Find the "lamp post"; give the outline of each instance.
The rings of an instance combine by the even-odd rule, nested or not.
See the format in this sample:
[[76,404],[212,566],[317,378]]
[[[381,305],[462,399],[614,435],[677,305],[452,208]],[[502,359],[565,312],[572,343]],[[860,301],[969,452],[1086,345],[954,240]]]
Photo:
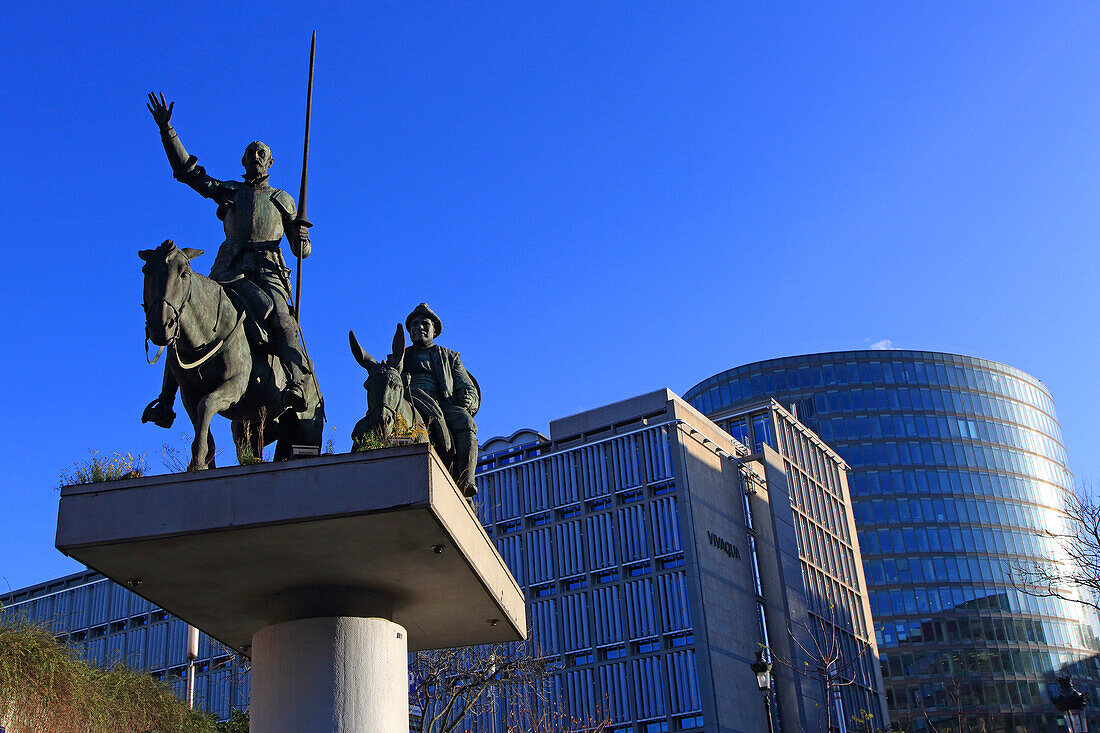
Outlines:
[[756,661],[749,666],[755,675],[757,680],[758,688],[763,697],[766,716],[768,733],[773,733],[773,726],[770,699],[771,677],[772,663],[764,658],[764,649],[756,651]]
[[1087,721],[1085,713],[1085,707],[1089,700],[1089,695],[1078,691],[1072,687],[1071,678],[1067,676],[1058,678],[1060,689],[1060,694],[1052,700],[1053,704],[1064,716],[1068,733],[1087,733]]

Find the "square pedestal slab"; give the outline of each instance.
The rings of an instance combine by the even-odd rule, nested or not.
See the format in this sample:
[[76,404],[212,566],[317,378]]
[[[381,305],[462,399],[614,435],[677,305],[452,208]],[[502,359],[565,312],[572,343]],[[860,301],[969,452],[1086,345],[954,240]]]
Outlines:
[[254,633],[283,619],[274,601],[291,589],[327,587],[380,592],[393,598],[392,620],[408,630],[409,651],[525,639],[526,633],[524,598],[521,590],[437,456],[426,443],[364,452],[62,488],[56,547],[238,651],[247,651]]

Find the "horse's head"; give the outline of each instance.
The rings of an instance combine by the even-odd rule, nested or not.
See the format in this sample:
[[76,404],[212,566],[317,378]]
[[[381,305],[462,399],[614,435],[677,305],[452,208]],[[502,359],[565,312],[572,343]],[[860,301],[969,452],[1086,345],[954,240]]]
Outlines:
[[377,361],[360,346],[352,330],[348,332],[352,352],[359,364],[367,370],[368,377],[364,384],[367,394],[368,411],[363,421],[368,430],[376,430],[385,441],[389,439],[395,425],[404,397],[405,386],[402,372],[405,343],[404,329],[399,323],[395,334],[391,353],[384,362]]
[[139,251],[138,255],[145,262],[143,266],[144,280],[143,305],[146,317],[146,334],[148,339],[158,346],[164,346],[174,341],[179,332],[179,317],[190,296],[191,288],[190,279],[193,273],[189,262],[203,251],[189,248],[178,249],[172,240],[166,240],[155,249]]

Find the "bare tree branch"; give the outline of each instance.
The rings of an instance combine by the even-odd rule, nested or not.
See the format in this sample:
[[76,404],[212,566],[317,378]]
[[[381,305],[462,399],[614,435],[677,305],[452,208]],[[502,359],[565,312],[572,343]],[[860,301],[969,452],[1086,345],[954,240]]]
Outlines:
[[451,733],[468,717],[492,712],[497,699],[497,693],[504,692],[509,699],[539,700],[544,697],[550,659],[540,653],[532,643],[513,643],[417,652],[410,667],[413,700],[420,709],[420,733]]
[[1100,610],[1100,502],[1094,490],[1087,484],[1066,493],[1062,522],[1046,529],[1041,536],[1047,546],[1045,555],[1038,559],[1010,561],[1005,564],[1014,589],[1029,596],[1041,598],[1054,598]]

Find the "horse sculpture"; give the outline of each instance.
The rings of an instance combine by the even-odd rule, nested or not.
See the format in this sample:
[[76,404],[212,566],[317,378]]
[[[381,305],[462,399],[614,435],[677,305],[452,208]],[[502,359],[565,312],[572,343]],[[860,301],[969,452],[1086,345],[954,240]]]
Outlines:
[[299,414],[283,408],[280,391],[283,372],[275,357],[251,348],[244,328],[245,313],[237,307],[220,284],[194,272],[189,262],[203,251],[178,247],[169,239],[155,249],[138,252],[144,263],[144,303],[147,338],[159,347],[167,348],[166,367],[179,385],[182,401],[195,429],[189,470],[212,468],[215,464],[215,445],[209,428],[215,413],[230,419],[239,462],[249,454],[259,458],[265,445],[277,441],[275,460],[291,459],[294,445],[320,446],[324,419],[323,403],[315,377],[310,373],[305,386],[307,409]]
[[353,331],[349,331],[349,340],[352,352],[358,362],[369,374],[364,384],[367,394],[368,409],[366,415],[355,424],[352,434],[353,451],[359,451],[372,433],[384,442],[390,441],[396,428],[403,423],[415,436],[414,441],[419,442],[426,440],[426,431],[423,421],[414,408],[410,399],[402,372],[405,344],[404,330],[399,323],[394,337],[391,353],[383,363],[376,360],[360,346]]

